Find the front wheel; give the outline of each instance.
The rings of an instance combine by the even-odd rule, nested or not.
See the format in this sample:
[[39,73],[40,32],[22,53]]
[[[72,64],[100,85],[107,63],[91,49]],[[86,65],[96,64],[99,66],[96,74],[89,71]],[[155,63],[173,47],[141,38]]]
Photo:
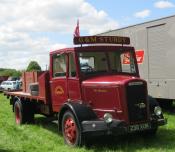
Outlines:
[[149,130],[147,130],[142,133],[144,137],[145,136],[149,136],[147,137],[151,136],[155,136],[157,132],[158,128],[159,127],[154,127],[156,128],[153,128]]
[[77,122],[74,115],[73,116],[72,112],[69,111],[65,112],[65,113],[62,120],[62,131],[65,143],[68,145],[73,146],[81,146],[83,142],[82,135],[80,128],[80,127]]
[[147,133],[150,135],[156,135],[158,128],[158,127],[155,128],[147,131]]

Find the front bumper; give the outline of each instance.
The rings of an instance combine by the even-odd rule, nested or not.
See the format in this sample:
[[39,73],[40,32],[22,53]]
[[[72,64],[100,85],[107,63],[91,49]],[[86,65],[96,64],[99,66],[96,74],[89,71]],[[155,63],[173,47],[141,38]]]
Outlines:
[[[85,121],[82,122],[82,129],[83,133],[84,133],[88,135],[98,136],[99,135],[119,135],[136,132],[140,132],[142,131],[154,129],[158,127],[159,126],[164,125],[168,122],[167,121],[166,119],[158,119],[156,120],[152,120],[148,122],[145,123],[141,123],[133,125],[127,125],[124,121],[118,120],[113,120],[112,123],[108,124],[103,121],[103,120]],[[132,129],[134,125],[135,129],[131,130],[131,127]],[[147,125],[146,126],[146,127],[143,126]],[[144,127],[139,127],[142,126]]]

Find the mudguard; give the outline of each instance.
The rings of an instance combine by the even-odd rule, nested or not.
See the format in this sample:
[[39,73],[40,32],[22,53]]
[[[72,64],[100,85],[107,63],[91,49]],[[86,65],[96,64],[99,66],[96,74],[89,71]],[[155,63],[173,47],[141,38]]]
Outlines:
[[64,113],[69,110],[70,111],[72,112],[75,117],[78,124],[81,129],[81,122],[85,120],[93,120],[97,119],[97,117],[93,110],[88,106],[87,105],[75,102],[68,102],[64,104],[61,109],[58,116],[58,123],[59,131],[61,131],[61,124]]
[[157,106],[159,106],[159,104],[156,99],[149,95],[148,96],[149,107],[152,114],[153,112],[154,114],[154,108]]
[[10,102],[10,103],[12,106],[12,110],[14,113],[14,106],[16,101],[20,101],[20,97],[19,99],[16,95],[15,97],[11,97]]

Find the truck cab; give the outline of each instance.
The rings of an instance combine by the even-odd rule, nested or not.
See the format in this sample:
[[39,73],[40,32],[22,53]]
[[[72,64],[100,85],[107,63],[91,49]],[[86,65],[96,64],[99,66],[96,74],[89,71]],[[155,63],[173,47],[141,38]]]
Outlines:
[[147,83],[139,77],[139,74],[134,47],[130,46],[130,40],[128,37],[108,36],[90,36],[86,37],[74,37],[74,44],[81,45],[76,47],[57,50],[50,53],[50,67],[49,71],[41,72],[27,72],[23,74],[23,91],[19,92],[6,92],[5,94],[10,98],[10,102],[13,106],[13,110],[15,114],[15,119],[17,124],[22,124],[28,122],[32,122],[36,113],[43,114],[46,116],[57,115],[59,131],[62,132],[66,144],[72,146],[78,146],[83,144],[87,136],[116,135],[126,134],[136,132],[151,134],[155,134],[159,126],[166,124],[166,119],[164,119],[161,109],[156,101],[147,94]]

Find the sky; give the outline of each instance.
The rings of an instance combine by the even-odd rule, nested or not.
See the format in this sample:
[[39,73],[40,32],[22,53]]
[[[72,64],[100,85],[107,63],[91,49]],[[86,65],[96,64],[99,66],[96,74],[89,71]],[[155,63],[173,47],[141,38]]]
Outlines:
[[121,0],[123,1],[115,0],[28,0],[30,1],[22,0],[0,0],[0,68],[14,68],[20,70],[26,69],[30,61],[37,61],[44,71],[49,64],[49,52],[58,49],[73,46],[73,35],[78,19],[79,21],[80,31],[80,35],[84,36],[87,35],[92,35],[107,31],[153,20],[168,16],[175,15],[175,0]]

